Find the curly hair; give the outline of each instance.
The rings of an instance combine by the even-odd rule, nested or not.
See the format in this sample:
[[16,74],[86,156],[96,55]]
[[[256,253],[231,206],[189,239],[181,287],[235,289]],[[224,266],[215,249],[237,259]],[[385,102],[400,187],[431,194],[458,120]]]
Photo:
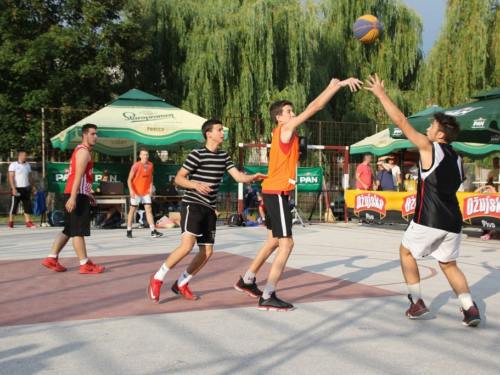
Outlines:
[[439,126],[439,131],[444,132],[444,140],[449,144],[450,144],[457,139],[459,134],[461,130],[460,124],[455,117],[447,115],[442,112],[436,112],[432,117],[438,122]]

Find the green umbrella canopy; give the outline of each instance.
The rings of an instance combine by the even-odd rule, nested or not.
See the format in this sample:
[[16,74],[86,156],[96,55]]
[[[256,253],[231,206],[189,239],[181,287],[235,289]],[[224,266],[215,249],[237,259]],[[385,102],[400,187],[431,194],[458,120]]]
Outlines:
[[[461,131],[457,141],[462,142],[469,142],[487,144],[500,144],[500,132],[498,126],[498,122],[500,114],[500,89],[495,90],[473,96],[473,98],[481,99],[472,103],[468,103],[444,110],[445,114],[453,116],[461,123]],[[425,134],[427,129],[432,121],[431,116],[421,116],[415,117],[415,115],[408,118],[409,122],[420,133]],[[399,139],[406,138],[398,128],[391,124],[391,137]]]
[[[188,149],[199,147],[205,145],[205,140],[201,132],[201,127],[206,119],[168,104],[162,99],[139,90],[133,89],[115,99],[103,108],[73,125],[51,138],[53,147],[64,149],[74,149],[81,141],[81,127],[89,122],[98,126],[98,142],[93,149],[107,154],[120,156],[133,154],[134,144],[137,149],[144,147],[150,150],[178,150],[181,146]],[[227,139],[227,128],[226,133],[225,139]]]
[[[415,146],[407,139],[395,139],[390,137],[390,129],[386,129],[382,131],[366,138],[350,146],[350,154],[370,153],[379,156],[386,155],[394,151],[401,149],[412,149],[416,150]],[[459,142],[453,142],[452,147],[458,152],[464,155],[472,158],[483,157],[493,154],[498,153],[500,148],[498,145],[488,144],[482,144]]]

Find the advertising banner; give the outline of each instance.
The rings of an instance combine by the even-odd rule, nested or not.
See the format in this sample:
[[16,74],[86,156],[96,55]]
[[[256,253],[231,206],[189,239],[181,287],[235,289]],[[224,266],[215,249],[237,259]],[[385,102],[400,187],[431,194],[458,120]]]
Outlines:
[[[412,220],[415,212],[416,196],[415,192],[405,192],[345,190],[345,200],[347,207],[347,214],[349,218],[375,222],[407,224]],[[485,229],[494,229],[500,226],[500,195],[492,194],[481,194],[470,192],[456,192],[463,218],[463,225],[468,226],[481,227]]]
[[[103,175],[103,170],[109,170],[110,182],[123,182],[125,187],[126,192],[128,195],[127,180],[132,164],[102,163],[94,163],[94,182],[93,187],[94,191],[98,187]],[[46,174],[48,183],[48,192],[63,193],[68,179],[69,163],[55,163],[47,162]],[[154,172],[153,183],[157,189],[166,184],[170,183],[175,177],[182,165],[166,165],[158,164],[154,166]]]
[[[123,182],[125,185],[126,193],[128,194],[127,184],[126,184],[132,164],[102,163],[94,163],[94,190],[98,187],[103,175],[103,170],[109,170],[110,182]],[[315,168],[298,168],[298,176],[297,180],[299,192],[319,192],[322,190],[323,178],[323,167]],[[69,163],[55,163],[47,162],[47,169],[48,191],[51,192],[61,193],[64,191],[68,177]],[[154,164],[154,184],[157,189],[166,184],[169,184],[175,177],[182,165],[176,165]],[[219,193],[227,193],[229,190],[236,194],[238,190],[238,185],[226,171],[219,189]],[[268,167],[258,166],[244,166],[243,171],[248,174],[262,173],[267,175]],[[262,181],[252,182],[252,187],[260,189]]]

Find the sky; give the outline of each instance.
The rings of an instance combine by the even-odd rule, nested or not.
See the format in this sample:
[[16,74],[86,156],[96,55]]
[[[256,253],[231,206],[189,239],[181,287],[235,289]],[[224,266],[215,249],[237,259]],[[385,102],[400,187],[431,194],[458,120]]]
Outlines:
[[423,50],[426,57],[427,57],[439,35],[444,18],[445,8],[445,0],[403,0],[403,2],[420,14],[424,25],[423,36]]

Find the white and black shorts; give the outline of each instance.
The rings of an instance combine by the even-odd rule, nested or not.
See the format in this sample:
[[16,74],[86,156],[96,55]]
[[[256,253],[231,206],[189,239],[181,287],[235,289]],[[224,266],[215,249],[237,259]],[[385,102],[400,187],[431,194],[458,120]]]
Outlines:
[[180,222],[182,234],[188,233],[197,237],[197,245],[213,245],[215,241],[216,225],[217,218],[214,210],[207,206],[199,204],[187,203],[182,203],[181,208],[181,222]]
[[138,205],[141,204],[141,203],[145,205],[151,205],[152,203],[151,195],[137,195],[136,193],[135,198],[130,198],[130,205],[134,207],[140,206]]
[[30,186],[28,187],[17,187],[16,189],[19,195],[17,196],[12,196],[10,212],[8,213],[13,214],[17,213],[19,203],[23,201],[23,208],[25,214],[33,214],[32,206],[31,201],[32,187]]
[[440,262],[445,263],[454,261],[458,258],[461,239],[461,233],[454,233],[421,225],[411,221],[405,233],[401,244],[408,249],[416,259],[431,255]]
[[[64,211],[64,228],[62,232],[65,235],[69,237],[79,237],[90,236],[91,208],[89,197],[84,194],[78,194],[76,200],[76,206],[70,214],[65,208]],[[64,207],[71,195],[69,194],[64,194]]]
[[288,201],[288,195],[283,194],[263,194],[264,204],[266,208],[266,223],[267,229],[271,230],[274,238],[287,237],[292,237],[292,216]]

